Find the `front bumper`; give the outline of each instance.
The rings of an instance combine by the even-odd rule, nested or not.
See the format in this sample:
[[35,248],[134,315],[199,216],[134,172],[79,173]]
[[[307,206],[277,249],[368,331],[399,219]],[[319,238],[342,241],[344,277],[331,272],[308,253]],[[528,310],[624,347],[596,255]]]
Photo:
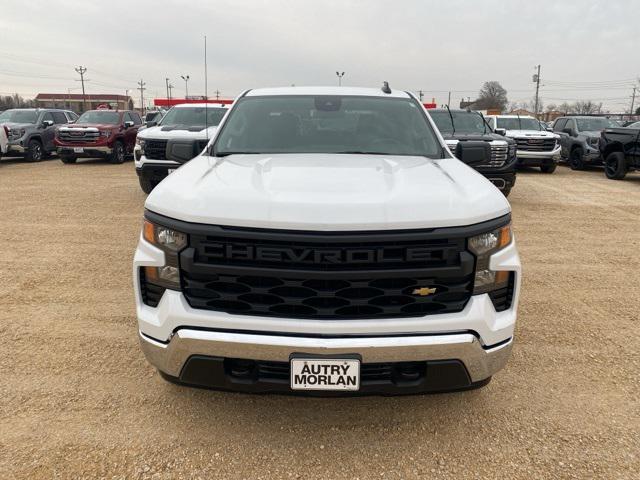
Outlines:
[[516,181],[516,172],[510,172],[506,173],[498,173],[500,174],[492,173],[482,173],[490,181],[499,189],[502,191],[511,189],[515,185]]
[[518,166],[537,166],[548,165],[556,163],[560,160],[561,148],[559,144],[553,150],[547,151],[537,151],[517,150],[516,154]]
[[[69,146],[57,146],[57,154],[69,155],[73,155],[79,157],[84,157],[99,156],[108,155],[112,153],[113,149],[108,146],[92,146],[82,145],[77,147]],[[76,152],[74,148],[82,148],[82,152]]]
[[[424,369],[422,374],[408,381],[397,376],[386,379],[363,380],[359,393],[422,393],[470,388],[480,385],[505,366],[512,348],[512,339],[492,348],[484,348],[474,335],[467,333],[455,334],[376,337],[320,338],[181,329],[166,343],[157,342],[140,333],[140,343],[147,360],[165,375],[182,383],[205,387],[254,392],[290,392],[287,376],[288,362],[293,354],[336,357],[357,355],[361,360],[363,370],[369,366],[411,364]],[[251,360],[253,371],[238,376],[231,365],[239,360]],[[283,377],[275,378],[271,375],[260,375],[259,365],[266,364],[285,373]]]

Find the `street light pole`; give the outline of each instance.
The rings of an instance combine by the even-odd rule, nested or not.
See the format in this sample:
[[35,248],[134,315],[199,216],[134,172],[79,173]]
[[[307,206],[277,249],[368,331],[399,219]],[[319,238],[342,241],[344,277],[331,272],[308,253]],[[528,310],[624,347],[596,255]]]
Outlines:
[[188,98],[188,82],[190,78],[190,76],[189,75],[183,76],[185,75],[181,75],[181,77],[185,82],[185,99]]
[[345,72],[340,72],[336,71],[336,74],[338,78],[338,82],[339,86],[341,86],[341,82],[342,78],[345,74]]

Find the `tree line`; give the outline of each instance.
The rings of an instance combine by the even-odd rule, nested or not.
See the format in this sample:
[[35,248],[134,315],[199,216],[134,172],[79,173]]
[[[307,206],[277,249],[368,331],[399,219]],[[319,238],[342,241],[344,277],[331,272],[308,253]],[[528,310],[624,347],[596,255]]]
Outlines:
[[12,95],[0,96],[0,111],[15,108],[31,108],[35,106],[35,99],[26,99],[16,93]]

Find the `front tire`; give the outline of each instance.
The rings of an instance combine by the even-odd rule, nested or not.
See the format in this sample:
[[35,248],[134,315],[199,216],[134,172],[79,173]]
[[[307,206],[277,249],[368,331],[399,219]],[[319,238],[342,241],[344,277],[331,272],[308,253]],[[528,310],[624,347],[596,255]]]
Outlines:
[[506,187],[501,190],[502,194],[506,197],[508,197],[511,191],[512,187],[510,186],[511,187]]
[[125,159],[125,155],[124,146],[121,141],[116,141],[113,146],[113,149],[111,153],[108,157],[109,162],[113,164],[122,164]]
[[143,175],[139,175],[139,182],[140,186],[144,193],[149,194],[150,194],[153,189],[157,186],[157,183],[153,181],[149,178]]
[[625,177],[627,172],[627,168],[624,153],[622,152],[612,152],[606,157],[605,162],[605,174],[608,179],[616,180],[620,180]]
[[581,148],[578,147],[571,150],[569,158],[569,165],[572,170],[582,170],[586,167],[582,159],[583,153]]
[[550,164],[546,165],[542,165],[540,168],[542,173],[550,174],[554,172],[556,169],[556,164]]
[[59,156],[61,161],[65,164],[75,164],[78,158],[72,155],[60,154]]
[[33,139],[28,142],[25,157],[26,160],[32,162],[37,162],[42,160],[44,155],[42,143],[38,140]]

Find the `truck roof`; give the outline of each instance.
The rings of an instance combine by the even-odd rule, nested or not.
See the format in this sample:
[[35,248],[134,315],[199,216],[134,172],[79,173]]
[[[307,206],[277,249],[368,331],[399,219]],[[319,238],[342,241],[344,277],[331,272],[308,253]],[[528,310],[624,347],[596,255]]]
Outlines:
[[177,104],[172,107],[173,108],[187,108],[191,107],[200,108],[228,108],[231,106],[226,104],[210,103],[185,103],[183,104]]
[[344,96],[365,96],[401,98],[411,98],[407,92],[400,90],[392,90],[389,94],[382,92],[381,88],[344,87],[316,87],[309,86],[305,87],[290,87],[260,88],[247,91],[246,96],[272,96],[295,95],[321,95]]
[[505,118],[515,118],[513,119],[521,118],[519,119],[527,118],[531,118],[533,119],[535,117],[528,115],[486,115],[486,117]]

